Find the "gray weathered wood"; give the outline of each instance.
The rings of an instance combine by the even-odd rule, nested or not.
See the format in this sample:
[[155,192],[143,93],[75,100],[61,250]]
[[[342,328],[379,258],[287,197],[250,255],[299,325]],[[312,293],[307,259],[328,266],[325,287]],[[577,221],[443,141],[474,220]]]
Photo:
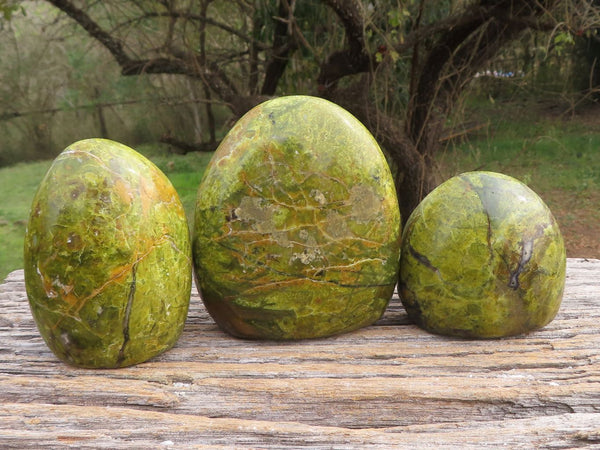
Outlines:
[[39,337],[27,305],[22,271],[13,272],[0,287],[0,448],[74,447],[79,448],[181,448],[195,446],[350,448],[381,447],[477,448],[502,445],[511,448],[600,446],[600,260],[569,259],[565,296],[557,318],[545,328],[525,336],[487,341],[452,339],[429,334],[408,323],[399,300],[394,299],[384,317],[374,326],[332,338],[289,343],[248,341],[232,338],[217,329],[194,292],[186,328],[178,344],[170,351],[145,364],[118,370],[81,370],[58,362]]

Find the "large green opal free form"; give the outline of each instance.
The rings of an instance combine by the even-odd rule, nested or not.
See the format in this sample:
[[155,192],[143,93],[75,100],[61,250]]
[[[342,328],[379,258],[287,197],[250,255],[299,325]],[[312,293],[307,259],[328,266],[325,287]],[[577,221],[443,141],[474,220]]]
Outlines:
[[144,157],[128,147],[109,140],[89,139],[72,144],[57,157],[40,185],[33,202],[25,240],[25,279],[31,310],[40,332],[49,347],[61,360],[77,366],[91,368],[115,368],[140,363],[166,350],[175,344],[183,328],[187,314],[191,284],[191,247],[185,214],[176,192],[162,172]]
[[565,280],[566,261],[564,244],[557,224],[549,209],[531,189],[511,177],[491,172],[469,172],[450,179],[431,192],[411,214],[404,230],[399,284],[402,301],[411,319],[426,330],[441,334],[480,338],[492,338],[519,334],[544,326],[554,318],[560,306]]
[[292,339],[321,337],[355,329],[372,323],[382,315],[393,292],[398,270],[400,238],[400,215],[391,174],[383,154],[372,136],[356,118],[338,106],[323,99],[305,96],[290,96],[267,101],[247,113],[229,132],[214,155],[199,188],[195,214],[193,248],[196,276],[202,298],[210,314],[223,329],[234,335],[247,338]]

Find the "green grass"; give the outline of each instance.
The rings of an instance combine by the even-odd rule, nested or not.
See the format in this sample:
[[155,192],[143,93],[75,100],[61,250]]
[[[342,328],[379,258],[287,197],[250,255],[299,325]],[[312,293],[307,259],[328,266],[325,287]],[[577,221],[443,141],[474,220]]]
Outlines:
[[575,116],[562,117],[560,106],[529,100],[512,100],[507,102],[481,103],[471,110],[471,115],[460,120],[470,123],[488,123],[487,127],[476,132],[461,142],[452,142],[438,157],[440,165],[439,182],[459,173],[474,170],[486,170],[500,172],[514,177],[524,182],[539,195],[550,208],[558,222],[564,238],[568,257],[600,258],[600,207],[600,105],[588,105]]
[[[31,163],[24,163],[0,169],[0,283],[12,271],[23,267],[23,246],[25,229],[29,214],[30,206],[38,186],[51,164],[51,160]],[[136,149],[151,160],[168,176],[178,193],[186,211],[186,215],[191,222],[197,189],[206,166],[213,153],[190,153],[186,155],[179,155],[169,154],[165,147],[154,145],[145,145]]]
[[23,249],[23,239],[30,206],[35,192],[39,183],[52,162],[44,161],[0,168],[0,280],[4,280],[5,276],[11,271],[23,267],[22,257]]
[[544,115],[541,111],[528,108],[521,109],[512,105],[502,105],[480,109],[476,114],[480,121],[490,121],[486,130],[464,142],[450,145],[439,157],[443,178],[471,170],[487,170],[501,172],[521,180],[541,195],[560,190],[578,194],[597,190],[600,186],[600,127],[587,125],[577,120],[566,120],[555,115]]
[[[595,204],[600,186],[600,125],[578,120],[565,120],[547,114],[525,103],[491,104],[483,102],[472,108],[471,117],[480,122],[489,122],[488,126],[464,142],[450,144],[439,156],[441,181],[459,173],[471,170],[490,170],[504,173],[525,182],[544,199],[551,209],[558,208],[566,212],[564,219],[568,224],[570,212],[580,214],[583,210],[590,221],[600,221],[600,208]],[[43,161],[0,168],[0,281],[12,270],[23,267],[22,257],[23,237],[33,195],[51,162]],[[191,225],[197,189],[212,153],[170,154],[163,145],[144,145],[136,149],[153,161],[169,178],[178,192]],[[578,210],[572,209],[576,201]]]

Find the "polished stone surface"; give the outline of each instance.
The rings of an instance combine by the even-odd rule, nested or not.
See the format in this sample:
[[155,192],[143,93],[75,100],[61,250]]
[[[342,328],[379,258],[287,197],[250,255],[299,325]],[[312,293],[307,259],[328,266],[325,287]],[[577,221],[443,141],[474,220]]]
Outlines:
[[536,193],[520,182],[508,176],[489,172],[470,172],[455,177],[445,182],[428,195],[409,217],[403,236],[399,285],[402,301],[411,319],[425,329],[441,334],[480,338],[488,338],[515,335],[542,327],[553,319],[560,306],[565,280],[565,248],[557,223],[548,208]]
[[119,143],[101,139],[90,139],[73,143],[57,157],[40,185],[33,202],[25,240],[25,279],[31,310],[40,332],[49,347],[60,359],[77,366],[93,368],[109,368],[127,366],[144,361],[172,347],[182,331],[187,314],[191,284],[191,247],[185,213],[176,192],[164,174],[142,155]]
[[392,178],[387,163],[375,140],[359,121],[343,109],[325,100],[302,95],[271,100],[253,109],[234,126],[218,148],[200,185],[196,207],[193,244],[195,268],[201,296],[211,315],[223,329],[234,335],[248,338],[293,339],[325,336],[355,329],[372,323],[382,315],[393,292],[398,270],[400,234],[400,216]]

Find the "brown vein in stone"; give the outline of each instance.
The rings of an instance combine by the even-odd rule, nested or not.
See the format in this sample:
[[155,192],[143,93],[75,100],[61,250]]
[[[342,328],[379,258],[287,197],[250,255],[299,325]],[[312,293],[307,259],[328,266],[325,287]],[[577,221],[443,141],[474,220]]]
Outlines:
[[128,343],[130,339],[129,330],[129,326],[130,316],[135,295],[136,287],[136,280],[137,262],[132,265],[131,271],[132,279],[130,285],[125,313],[122,326],[123,330],[123,343],[119,351],[117,359],[117,365],[121,365],[125,359],[125,348]]
[[[276,229],[275,232],[280,233],[288,233],[307,228],[316,228],[317,232],[326,237],[331,241],[323,244],[318,244],[319,247],[329,247],[333,245],[345,245],[344,242],[349,244],[357,242],[367,246],[377,248],[384,245],[386,243],[355,235],[340,237],[335,237],[325,231],[320,224],[305,224],[286,228]],[[262,232],[255,230],[236,230],[230,227],[228,233],[212,238],[216,241],[221,241],[231,239],[232,237],[241,236],[239,237],[256,235],[257,239],[247,242],[246,246],[261,245],[265,243],[277,244],[278,240],[271,236],[272,232]],[[301,247],[314,247],[298,240],[292,239],[288,239],[289,243]]]
[[487,210],[484,207],[484,211],[487,221],[487,244],[489,252],[489,264],[492,264],[494,258],[494,254],[492,242],[492,238],[493,234],[492,227],[491,218]]
[[531,258],[533,253],[533,239],[521,242],[521,253],[519,262],[515,270],[510,272],[510,277],[508,286],[515,290],[519,288],[519,276],[524,270],[525,266]]
[[[244,254],[237,249],[226,245],[222,242],[218,242],[219,245],[237,255],[240,259],[240,265],[244,259],[250,264],[267,271],[283,277],[291,278],[291,279],[268,282],[266,282],[261,275],[256,277],[259,286],[249,289],[250,290],[259,289],[265,286],[270,286],[284,284],[295,283],[299,281],[307,281],[324,284],[329,284],[345,288],[366,287],[378,287],[389,286],[389,283],[378,283],[366,285],[343,283],[332,280],[315,279],[308,275],[303,275],[299,273],[291,273],[275,269],[266,263],[253,258],[250,258],[248,254]],[[325,272],[334,268],[344,272],[340,269],[349,268],[348,272],[359,273],[359,269],[350,269],[350,266],[356,266],[359,262],[354,262],[346,266],[343,265],[320,267],[316,270],[322,270]],[[379,259],[370,258],[360,261],[362,262],[379,261]],[[314,272],[314,266],[309,269]]]
[[61,322],[69,315],[76,320],[80,319],[74,315],[78,314],[85,304],[91,299],[102,293],[109,285],[122,279],[129,273],[133,271],[134,266],[135,266],[144,259],[153,251],[155,247],[162,245],[165,242],[164,235],[163,238],[152,244],[149,249],[138,257],[130,264],[126,264],[117,268],[111,272],[111,277],[99,287],[93,290],[89,295],[78,300],[75,307],[68,308],[67,313],[62,317],[53,325],[52,329],[56,329]]
[[267,282],[262,282],[255,286],[244,290],[244,295],[260,292],[264,290],[268,290],[273,287],[283,287],[287,285],[295,285],[306,282],[317,284],[328,284],[343,288],[349,288],[353,289],[360,288],[368,288],[389,287],[394,283],[390,282],[386,283],[362,284],[353,284],[341,283],[330,280],[320,280],[308,277],[309,276],[301,277],[299,276],[292,279]]
[[409,251],[414,258],[420,263],[429,269],[439,274],[439,269],[433,265],[429,259],[424,255],[420,253],[409,243],[408,247]]

